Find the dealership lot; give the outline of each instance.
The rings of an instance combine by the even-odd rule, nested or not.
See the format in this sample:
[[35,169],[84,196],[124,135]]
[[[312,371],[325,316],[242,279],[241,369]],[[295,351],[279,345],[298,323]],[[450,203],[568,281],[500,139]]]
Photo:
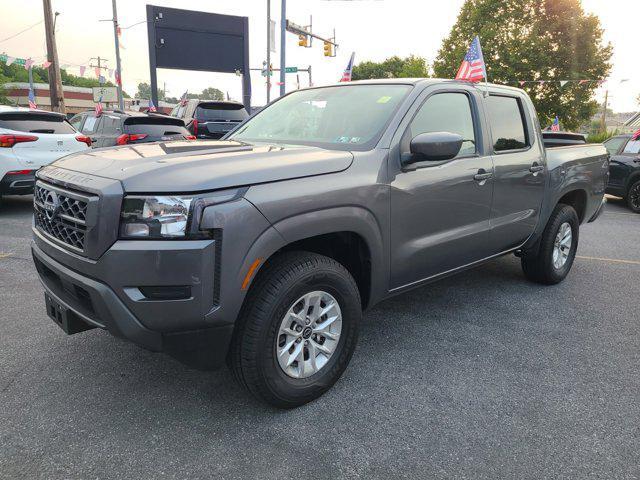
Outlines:
[[640,393],[640,216],[630,213],[619,200],[611,200],[599,221],[582,227],[578,257],[566,282],[546,288],[524,281],[517,258],[510,256],[387,301],[365,315],[359,347],[344,377],[322,399],[293,411],[275,411],[250,398],[225,369],[211,373],[192,371],[163,355],[150,353],[96,330],[68,337],[45,315],[43,295],[29,253],[31,198],[9,197],[0,208],[0,477],[52,478],[127,477],[287,478],[297,474],[317,478],[467,477],[472,478],[565,476],[574,477],[634,478],[640,475]]

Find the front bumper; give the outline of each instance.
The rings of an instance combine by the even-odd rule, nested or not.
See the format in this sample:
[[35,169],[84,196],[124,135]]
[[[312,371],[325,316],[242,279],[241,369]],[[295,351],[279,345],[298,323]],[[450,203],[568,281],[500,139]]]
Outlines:
[[23,195],[32,194],[34,190],[35,180],[35,170],[33,170],[25,174],[6,174],[0,181],[0,195]]
[[[226,324],[210,320],[217,309],[216,298],[214,240],[193,242],[134,242],[118,242],[97,262],[64,252],[44,239],[38,231],[34,229],[33,258],[46,293],[89,325],[105,329],[116,336],[133,342],[149,350],[166,352],[187,365],[202,369],[216,368],[224,363],[233,331],[233,324]],[[181,299],[162,299],[145,297],[139,287],[151,286],[159,287],[173,285],[190,286],[190,297]]]

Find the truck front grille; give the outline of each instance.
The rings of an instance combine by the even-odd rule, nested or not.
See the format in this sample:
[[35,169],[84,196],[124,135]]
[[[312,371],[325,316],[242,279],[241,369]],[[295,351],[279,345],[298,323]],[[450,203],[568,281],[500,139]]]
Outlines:
[[87,229],[86,221],[89,198],[80,194],[49,185],[39,181],[35,186],[34,199],[34,221],[37,229],[61,243],[66,247],[78,252],[84,252]]

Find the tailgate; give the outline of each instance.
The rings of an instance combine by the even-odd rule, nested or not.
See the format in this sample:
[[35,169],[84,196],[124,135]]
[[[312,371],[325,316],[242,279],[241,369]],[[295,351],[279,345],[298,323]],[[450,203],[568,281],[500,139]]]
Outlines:
[[38,134],[34,134],[38,139],[33,142],[18,143],[12,149],[19,162],[26,167],[31,168],[38,168],[48,164],[64,156],[87,149],[88,147],[86,144],[77,140],[74,135]]

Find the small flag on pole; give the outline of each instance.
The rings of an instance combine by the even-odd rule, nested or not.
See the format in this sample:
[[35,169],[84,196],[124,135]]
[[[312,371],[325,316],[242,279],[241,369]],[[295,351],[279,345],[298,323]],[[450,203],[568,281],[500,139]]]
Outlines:
[[27,70],[29,70],[35,62],[30,58],[29,58],[25,60],[24,68]]
[[149,98],[148,107],[148,112],[155,112],[157,111],[156,107],[153,102],[151,98]]
[[187,104],[188,100],[188,91],[185,91],[181,97],[180,101],[180,105],[183,106],[184,106]]
[[95,107],[95,113],[97,117],[101,116],[103,111],[102,103],[102,94],[99,98],[98,102]]
[[633,133],[632,136],[631,140],[635,141],[636,140],[640,139],[640,129],[639,129]]
[[43,69],[47,69],[51,64],[51,62],[49,61],[45,61],[44,63],[43,61],[42,67]]
[[352,79],[352,72],[354,64],[354,62],[355,52],[352,52],[351,56],[346,68],[343,73],[342,78],[341,76],[340,82],[350,82]]
[[28,96],[28,100],[29,108],[32,109],[37,109],[37,104],[36,104],[34,92],[32,88],[30,86]]
[[486,70],[480,43],[478,36],[476,36],[472,42],[456,75],[455,79],[473,82],[478,82],[484,78],[486,78]]
[[558,116],[556,116],[551,126],[551,131],[555,132],[559,132],[560,130],[559,120]]
[[79,74],[82,78],[83,77],[86,69],[86,66],[80,66],[79,69]]

